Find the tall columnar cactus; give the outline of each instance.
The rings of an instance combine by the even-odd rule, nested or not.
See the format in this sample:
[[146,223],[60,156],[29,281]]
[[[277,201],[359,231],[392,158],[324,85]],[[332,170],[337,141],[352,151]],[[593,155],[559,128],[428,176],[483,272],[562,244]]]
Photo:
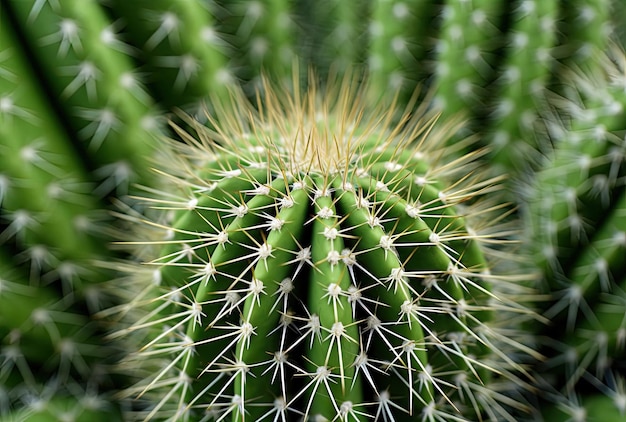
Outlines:
[[594,422],[608,421],[617,422],[626,422],[626,380],[622,375],[610,372],[606,374],[606,381],[600,382],[594,378],[590,378],[597,391],[589,391],[583,394],[577,393],[571,394],[564,400],[557,399],[555,404],[551,406],[546,406],[543,410],[542,415],[534,420],[541,420],[559,422],[564,422],[568,421],[577,422],[587,421]]
[[506,8],[506,1],[472,0],[470,1],[454,1],[446,2],[442,9],[443,19],[440,35],[436,45],[437,55],[437,64],[435,70],[435,84],[437,88],[436,102],[438,107],[445,116],[452,116],[458,113],[474,113],[485,97],[484,92],[495,77],[495,66],[496,51],[502,47],[502,25]]
[[120,31],[123,35],[123,39],[131,48],[129,52],[139,63],[138,73],[143,75],[143,80],[160,106],[167,111],[174,107],[181,108],[195,107],[208,93],[227,92],[225,87],[234,80],[232,72],[228,67],[227,47],[229,43],[218,29],[214,14],[212,2],[187,1],[183,0],[169,1],[125,1],[111,0],[104,3],[108,11],[116,23],[123,27]]
[[355,8],[355,2],[346,2],[338,0],[324,0],[318,1],[306,0],[295,3],[294,12],[294,21],[301,39],[299,43],[297,52],[298,56],[314,64],[321,79],[326,77],[331,67],[340,72],[347,70],[364,60],[368,53],[368,47],[366,31],[371,18],[369,18],[370,10],[361,3]]
[[496,224],[507,208],[481,200],[482,196],[498,188],[497,180],[483,178],[471,155],[449,163],[440,145],[455,127],[418,112],[415,117],[404,116],[399,125],[390,125],[396,111],[372,112],[352,80],[344,80],[341,85],[331,86],[325,96],[290,89],[273,91],[268,87],[256,110],[237,97],[233,108],[224,107],[216,118],[218,128],[214,132],[191,122],[198,133],[180,135],[188,142],[171,146],[160,167],[167,183],[147,201],[159,211],[154,219],[139,224],[153,229],[144,239],[132,240],[146,266],[131,266],[130,275],[120,280],[131,301],[117,310],[130,317],[129,326],[116,333],[138,344],[122,368],[135,371],[140,381],[126,392],[139,399],[138,416],[147,420],[289,420],[302,417],[306,420],[447,420],[488,418],[514,420],[508,411],[524,407],[503,391],[518,388],[516,356],[528,351],[515,341],[516,332],[499,333],[509,319],[527,315],[507,277],[498,276],[488,256],[490,244],[503,244],[508,233]]
[[506,57],[500,65],[496,84],[498,88],[494,90],[491,115],[487,119],[486,137],[492,149],[492,165],[500,172],[515,176],[537,165],[538,155],[546,150],[544,133],[539,130],[540,119],[547,106],[546,87],[550,82],[550,76],[554,66],[552,51],[556,44],[556,29],[558,13],[558,2],[553,0],[546,1],[524,0],[512,12],[510,18],[510,28],[507,34],[507,43],[504,53]]
[[578,65],[583,64],[591,67],[595,66],[593,58],[599,53],[606,50],[613,32],[615,23],[611,17],[621,6],[619,1],[603,0],[582,1],[578,0],[563,0],[561,4],[563,18],[561,22],[561,31],[563,50],[559,55],[563,61]]
[[146,157],[150,155],[153,135],[158,130],[158,116],[151,98],[144,88],[129,55],[131,48],[120,39],[117,30],[95,0],[55,2],[23,1],[7,1],[2,4],[2,17],[6,25],[13,28],[13,35],[6,35],[4,39],[14,42],[3,47],[12,46],[29,58],[27,78],[39,86],[35,89],[48,97],[55,117],[68,131],[67,142],[80,156],[80,162],[90,174],[93,180],[102,183],[97,193],[102,196],[116,189],[126,192],[130,184],[146,179]]
[[233,47],[230,65],[245,86],[251,85],[252,89],[247,90],[252,94],[261,84],[261,74],[271,75],[277,79],[291,77],[291,69],[297,58],[296,53],[297,30],[294,19],[294,7],[293,2],[285,0],[260,1],[256,0],[238,0],[224,3],[223,7],[226,11],[221,29]]
[[[74,400],[77,409],[92,399],[107,400],[102,393],[115,383],[106,368],[115,358],[119,350],[104,338],[105,329],[92,320],[93,314],[112,304],[101,287],[114,273],[94,267],[95,260],[105,260],[110,255],[105,240],[111,219],[106,210],[107,202],[103,197],[128,191],[130,185],[148,175],[147,164],[153,138],[148,121],[152,117],[150,97],[137,86],[128,85],[131,67],[128,59],[108,43],[106,19],[96,2],[83,2],[43,3],[15,2],[9,9],[3,2],[0,14],[0,211],[0,382],[0,416],[16,407],[26,409],[16,419],[36,419],[35,415],[73,414],[63,405]],[[29,23],[33,29],[27,35],[23,32]],[[114,412],[118,405],[105,405]],[[47,402],[59,404],[48,408]]]
[[28,273],[21,268],[11,265],[11,259],[2,253],[0,257],[0,364],[0,421],[44,420],[91,421],[98,415],[109,420],[119,419],[119,406],[105,392],[114,383],[110,367],[118,350],[104,341],[104,330],[92,321],[81,306],[85,304],[71,294],[61,295],[56,285],[37,284],[30,280]]
[[[624,317],[626,286],[624,276],[626,269],[623,257],[626,250],[626,205],[625,174],[626,150],[624,116],[624,53],[617,50],[606,57],[602,68],[585,68],[582,74],[570,74],[573,85],[577,87],[581,100],[577,103],[566,101],[571,121],[552,127],[555,147],[528,191],[527,209],[529,233],[528,246],[532,245],[537,264],[543,276],[539,288],[547,300],[542,305],[544,315],[552,322],[539,336],[547,359],[539,368],[543,381],[564,397],[569,398],[597,383],[610,390],[610,386],[605,385],[607,374],[623,372],[625,362],[623,358],[626,336],[626,321]],[[563,327],[558,332],[553,327]],[[624,407],[616,406],[623,413]]]
[[402,98],[406,101],[415,88],[428,73],[425,65],[436,36],[437,26],[437,5],[430,1],[400,1],[396,2],[380,1],[374,1],[371,6],[370,18],[367,30],[367,37],[369,44],[367,51],[367,66],[371,90],[377,95],[382,95],[389,91],[403,93]]
[[111,409],[111,404],[105,398],[91,395],[78,389],[75,392],[77,396],[68,398],[55,396],[46,398],[38,398],[30,402],[24,407],[10,416],[4,417],[0,414],[0,421],[5,422],[27,421],[32,422],[56,422],[61,421],[84,422],[104,422],[117,421],[121,420],[122,416],[116,409]]

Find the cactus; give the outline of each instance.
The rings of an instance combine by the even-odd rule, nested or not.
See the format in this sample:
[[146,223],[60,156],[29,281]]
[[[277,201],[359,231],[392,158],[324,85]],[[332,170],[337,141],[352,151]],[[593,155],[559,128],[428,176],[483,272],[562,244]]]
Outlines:
[[541,413],[537,414],[533,420],[540,421],[573,422],[592,421],[609,421],[622,422],[626,420],[626,397],[625,380],[623,375],[612,372],[605,373],[606,381],[603,382],[594,377],[587,377],[592,389],[582,393],[571,393],[565,396],[558,392],[547,390],[547,395],[551,396],[552,405],[542,406]]
[[414,117],[404,116],[398,126],[389,124],[396,113],[393,108],[378,115],[371,111],[354,81],[349,78],[331,86],[329,95],[318,96],[314,88],[302,94],[297,87],[275,91],[266,84],[261,102],[254,109],[239,97],[212,119],[218,127],[212,132],[194,122],[195,135],[181,134],[187,144],[173,144],[159,171],[174,191],[154,192],[146,201],[161,212],[143,225],[154,228],[144,241],[133,239],[147,270],[133,266],[121,283],[131,295],[119,311],[132,317],[128,326],[115,334],[139,344],[122,369],[138,368],[138,383],[126,392],[149,402],[137,412],[143,419],[275,420],[295,417],[358,420],[371,418],[400,420],[492,417],[513,420],[506,408],[523,407],[498,389],[517,383],[515,355],[529,352],[511,336],[498,333],[510,313],[512,319],[528,314],[505,278],[495,274],[485,246],[505,242],[507,233],[486,221],[506,212],[502,206],[483,202],[480,197],[498,188],[497,180],[483,178],[471,155],[449,163],[440,145],[454,128],[421,111]]
[[293,14],[293,7],[292,2],[284,0],[261,1],[255,0],[240,1],[224,2],[227,16],[223,19],[222,31],[231,42],[235,51],[231,56],[230,66],[234,69],[239,78],[251,94],[261,85],[261,74],[271,75],[274,79],[291,78],[291,69],[296,60],[294,43],[298,39]]
[[[0,0],[0,420],[119,418],[117,400],[131,407],[129,415],[157,419],[164,413],[179,418],[290,419],[323,414],[329,419],[521,420],[522,409],[538,420],[580,419],[602,409],[607,418],[623,417],[624,279],[624,115],[623,52],[610,51],[610,39],[624,38],[622,2],[565,0],[309,1],[239,1]],[[137,245],[134,259],[151,263],[143,268],[106,244],[127,221],[131,232],[156,237]],[[438,123],[422,118],[428,130],[419,133],[417,120],[391,110],[382,115],[362,104],[379,100],[389,108],[421,115],[423,99],[444,114]],[[490,216],[526,232],[514,251],[520,262],[511,263],[509,229],[481,225]],[[518,292],[531,294],[537,288],[537,308],[549,325],[532,322]],[[145,184],[155,210],[145,210],[125,194]],[[122,377],[100,361],[102,355],[114,360],[121,348],[136,352],[124,359]],[[290,151],[284,139],[302,139],[307,130],[327,140]],[[114,303],[103,287],[119,283],[133,295]],[[335,82],[356,68],[365,83],[349,78],[355,98]],[[181,188],[165,195],[149,187],[160,176]],[[538,272],[542,283],[511,286],[503,281]],[[274,82],[300,78],[296,85],[276,93],[262,77],[266,73]],[[233,84],[261,100],[251,107],[238,95],[230,97]],[[444,135],[436,129],[459,113],[467,119]],[[422,286],[426,270],[448,281]],[[118,330],[108,339],[96,314]],[[523,357],[536,344],[546,360]],[[205,230],[212,236],[229,235],[224,245],[197,232]],[[113,219],[109,213],[111,200],[123,208]],[[516,201],[522,213],[506,210],[505,201]],[[291,274],[293,286],[280,284],[280,273]],[[158,177],[151,170],[154,151],[162,149],[157,159]],[[147,380],[128,388],[126,375]],[[509,174],[508,180],[491,185],[493,175]],[[456,348],[455,332],[464,332],[463,345]],[[169,114],[180,107],[194,118]],[[400,302],[416,298],[421,302],[408,308]],[[307,68],[315,69],[317,81],[307,79]],[[536,388],[518,396],[527,381]],[[162,145],[165,132],[178,140]],[[319,82],[325,100],[312,93]],[[309,246],[310,260],[297,256]],[[375,343],[382,332],[393,340]],[[172,131],[160,122],[174,119]],[[504,307],[507,318],[493,317]],[[315,214],[328,208],[328,219]]]
[[78,391],[78,397],[61,397],[30,398],[26,406],[18,412],[12,414],[10,418],[3,418],[0,414],[0,421],[5,422],[27,421],[34,422],[56,422],[61,421],[84,422],[105,422],[115,420],[121,420],[121,414],[116,409],[112,409],[110,404],[107,399],[80,391]]
[[564,51],[560,53],[562,60],[571,64],[590,66],[594,66],[592,59],[599,53],[606,51],[614,28],[610,17],[616,8],[620,7],[619,2],[613,2],[609,0],[582,1],[578,0],[565,0],[563,4],[563,18],[561,22],[562,46]]
[[442,9],[443,19],[440,37],[437,42],[437,63],[435,71],[436,105],[445,116],[453,116],[458,113],[474,113],[485,97],[484,92],[489,84],[493,83],[495,76],[495,53],[501,46],[501,25],[505,8],[505,1],[472,0],[447,2]]
[[[0,383],[8,390],[6,400],[0,400],[0,415],[27,396],[39,394],[40,384],[50,391],[57,387],[65,394],[65,384],[87,385],[96,391],[108,383],[105,367],[118,352],[103,341],[104,330],[90,320],[89,315],[111,305],[100,285],[111,277],[110,273],[93,269],[93,260],[104,258],[107,253],[102,237],[106,230],[103,202],[93,194],[97,182],[90,178],[84,164],[55,117],[54,109],[38,89],[24,55],[16,47],[2,50],[2,62],[0,128],[0,178],[2,182],[0,246]],[[12,36],[3,12],[1,17],[0,36],[4,41]]]
[[395,92],[399,91],[402,99],[407,102],[421,79],[428,73],[424,69],[437,27],[432,22],[439,22],[436,18],[436,5],[429,1],[413,1],[397,2],[375,1],[372,6],[370,21],[368,28],[369,42],[367,64],[369,85],[375,95],[380,95],[388,91]]
[[[105,306],[103,294],[94,287],[84,289],[85,295],[92,295],[86,299],[77,299],[78,293],[62,295],[54,285],[36,284],[18,266],[12,267],[10,259],[3,253],[0,265],[2,276],[0,280],[0,383],[0,421],[13,408],[24,409],[22,413],[29,415],[35,412],[50,412],[56,407],[48,408],[45,403],[70,400],[72,396],[88,408],[90,404],[95,405],[96,401],[113,413],[118,412],[118,405],[106,395],[106,390],[117,382],[110,368],[119,354],[119,349],[104,340],[104,330],[90,319],[84,310],[85,302],[93,306]],[[14,420],[37,420],[19,416],[13,415]]]
[[368,46],[366,33],[369,21],[370,6],[361,3],[355,8],[355,2],[346,2],[338,0],[322,0],[318,1],[307,0],[295,3],[293,18],[299,30],[301,40],[298,44],[297,54],[307,63],[314,63],[320,79],[325,80],[332,68],[337,72],[343,72],[364,61],[368,53]]
[[146,159],[151,153],[154,133],[158,133],[158,117],[153,101],[143,88],[128,54],[129,47],[122,42],[96,1],[79,1],[49,2],[15,1],[3,3],[3,17],[13,28],[14,34],[5,37],[21,42],[20,49],[28,53],[28,65],[35,73],[29,78],[41,85],[38,90],[45,92],[58,119],[65,126],[69,133],[65,142],[80,155],[80,160],[94,181],[100,183],[96,195],[104,196],[115,190],[125,194],[130,185],[146,178],[147,168]]
[[[618,48],[603,60],[602,68],[584,67],[578,74],[570,73],[570,79],[579,92],[580,102],[565,101],[571,121],[552,127],[555,146],[527,192],[528,246],[532,245],[537,267],[541,270],[542,280],[538,288],[546,299],[539,307],[552,324],[539,331],[538,341],[543,345],[541,351],[546,357],[545,362],[537,366],[543,388],[555,388],[557,400],[566,400],[589,388],[590,376],[604,383],[607,374],[623,370],[624,341],[626,337],[624,267],[623,257],[626,250],[626,215],[625,164],[624,85],[623,75],[625,56]],[[578,409],[574,402],[563,406]],[[552,327],[564,327],[558,332]]]
[[136,73],[144,74],[144,79],[153,97],[162,108],[169,111],[172,107],[183,108],[197,108],[197,103],[210,92],[220,92],[227,95],[226,86],[234,80],[233,74],[227,65],[226,47],[228,42],[218,29],[210,5],[195,1],[135,1],[131,2],[111,0],[107,2],[107,10],[115,21],[124,25],[123,35],[133,47],[132,51],[141,65]]
[[496,170],[513,176],[527,173],[540,160],[539,155],[545,152],[544,138],[538,128],[541,117],[547,107],[545,93],[554,64],[551,52],[556,44],[556,25],[558,6],[557,1],[523,1],[513,10],[512,14],[505,59],[499,69],[498,89],[495,93],[492,116],[488,117],[487,142],[493,149],[491,153],[492,163]]
[[[113,304],[102,287],[115,273],[95,266],[94,262],[107,259],[111,254],[106,245],[111,220],[106,209],[108,198],[126,193],[131,184],[146,177],[153,133],[145,124],[152,116],[152,102],[139,86],[123,86],[125,71],[132,69],[128,57],[106,44],[106,19],[96,2],[44,3],[15,2],[8,6],[3,3],[0,15],[0,175],[0,318],[0,415],[17,420],[32,420],[66,413],[63,403],[77,399],[76,406],[67,405],[67,419],[88,401],[97,396],[114,415],[119,406],[106,394],[118,381],[107,367],[119,356],[120,348],[104,339],[105,328],[93,320],[93,314]],[[31,25],[32,31],[25,35],[20,24],[22,20]],[[81,70],[92,69],[93,80]],[[10,413],[14,408],[24,408],[24,412]],[[56,404],[46,407],[48,401]]]

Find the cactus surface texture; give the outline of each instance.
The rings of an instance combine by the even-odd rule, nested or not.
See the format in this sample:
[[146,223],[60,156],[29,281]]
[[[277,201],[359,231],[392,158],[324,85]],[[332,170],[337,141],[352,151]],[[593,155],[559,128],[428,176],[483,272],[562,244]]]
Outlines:
[[488,257],[491,245],[505,242],[509,233],[497,223],[507,208],[485,201],[483,197],[498,187],[498,180],[485,178],[473,161],[478,153],[450,162],[440,144],[456,128],[421,110],[394,123],[395,109],[373,110],[366,104],[364,92],[351,78],[329,84],[330,95],[319,95],[313,88],[301,93],[298,87],[278,91],[268,87],[256,109],[237,98],[234,107],[221,109],[213,132],[192,122],[198,133],[181,135],[188,142],[172,144],[160,170],[168,186],[152,192],[148,201],[158,212],[153,220],[139,223],[150,229],[148,239],[130,241],[147,265],[121,280],[133,299],[119,311],[135,320],[116,334],[143,340],[122,368],[136,369],[140,381],[127,392],[153,404],[137,414],[144,419],[237,420],[428,420],[483,417],[511,419],[507,409],[522,406],[503,394],[517,382],[515,355],[525,353],[524,346],[500,332],[507,320],[528,313],[513,295],[509,277],[497,276]]
[[[600,57],[600,66],[591,69],[585,66],[570,74],[571,88],[576,89],[579,100],[566,102],[568,120],[552,124],[555,146],[534,178],[525,203],[528,220],[527,244],[542,275],[538,290],[546,299],[539,304],[542,313],[550,322],[536,334],[546,360],[537,366],[542,388],[550,391],[563,402],[574,420],[584,420],[585,415],[592,419],[591,411],[584,413],[586,398],[573,400],[581,391],[596,390],[607,395],[603,398],[589,398],[596,408],[601,401],[614,402],[613,414],[624,413],[623,377],[626,331],[625,304],[626,294],[624,257],[626,252],[626,137],[624,83],[625,56],[621,49],[614,47],[609,53]],[[607,416],[607,420],[619,420]]]
[[618,421],[626,418],[626,260],[626,105],[625,2],[615,0],[0,0],[0,421],[166,420],[371,421]]

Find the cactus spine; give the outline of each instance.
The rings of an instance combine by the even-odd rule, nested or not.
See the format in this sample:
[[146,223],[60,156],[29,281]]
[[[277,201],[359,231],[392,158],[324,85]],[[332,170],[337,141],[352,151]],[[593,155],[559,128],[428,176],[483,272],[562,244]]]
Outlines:
[[[453,329],[469,334],[490,330],[495,296],[506,302],[501,281],[476,273],[493,265],[460,240],[435,241],[441,227],[484,247],[488,237],[473,238],[473,197],[459,204],[454,194],[477,180],[469,176],[459,184],[450,168],[472,161],[463,154],[489,144],[492,153],[470,153],[487,169],[511,174],[508,189],[532,179],[520,205],[528,219],[526,241],[542,278],[540,311],[565,331],[547,340],[548,328],[531,326],[523,341],[539,342],[547,360],[534,368],[534,376],[555,406],[530,398],[536,418],[591,418],[601,405],[607,418],[623,417],[624,281],[624,197],[623,56],[611,53],[609,73],[602,57],[613,29],[623,40],[622,3],[608,0],[515,1],[457,0],[413,1],[236,1],[0,0],[0,270],[0,412],[23,406],[9,420],[78,419],[115,412],[116,405],[93,407],[112,384],[98,364],[105,342],[92,314],[108,304],[101,283],[111,277],[110,266],[138,271],[133,263],[93,266],[93,258],[111,261],[104,234],[110,232],[106,201],[126,192],[134,182],[149,183],[152,152],[161,114],[179,106],[201,118],[200,103],[210,95],[219,110],[232,82],[242,82],[248,95],[255,94],[264,70],[275,80],[289,79],[298,60],[316,67],[321,80],[360,65],[368,72],[369,98],[379,98],[399,86],[398,107],[414,108],[413,83],[436,87],[445,117],[459,112],[469,118],[462,135],[450,135],[450,155],[465,157],[448,164],[427,147],[427,160],[384,150],[386,137],[365,120],[381,118],[393,138],[401,138],[383,116],[367,113],[351,128],[342,128],[338,119],[307,126],[325,134],[336,133],[366,140],[347,154],[354,159],[341,171],[320,167],[305,147],[298,155],[316,163],[307,170],[276,172],[277,160],[287,163],[278,138],[301,127],[269,119],[263,112],[291,107],[269,97],[254,125],[254,137],[225,117],[234,111],[224,109],[210,126],[222,134],[201,135],[205,158],[180,159],[198,151],[188,146],[171,147],[171,181],[187,181],[151,224],[154,229],[169,227],[172,237],[138,251],[137,260],[155,261],[158,286],[132,285],[138,296],[99,314],[109,319],[123,310],[130,326],[114,335],[140,353],[125,362],[139,370],[133,375],[155,381],[126,389],[140,417],[197,413],[212,404],[210,414],[197,417],[295,418],[324,412],[337,419],[390,419],[393,412],[429,419],[517,419],[514,400],[493,385],[501,380],[521,383],[508,372],[514,362],[476,363],[494,349],[481,334],[463,340],[476,342],[451,352]],[[473,275],[455,286],[469,286],[462,294],[455,289],[403,291],[422,275],[412,269],[429,247],[429,270],[449,279],[458,275],[441,254]],[[230,244],[202,247],[196,232],[206,224],[229,236]],[[299,268],[296,278],[312,284],[311,290],[272,279],[280,262],[283,273]],[[433,194],[432,188],[446,195],[421,207],[438,215],[418,215],[412,200]],[[285,255],[309,244],[312,264]],[[185,339],[203,349],[224,346],[222,355],[194,354]],[[185,353],[149,354],[169,340]],[[345,184],[355,186],[356,203],[369,200],[370,206],[353,207]],[[399,300],[420,296],[419,308],[402,308]],[[225,138],[239,141],[232,153],[216,146]],[[381,333],[392,336],[398,344],[374,346]],[[245,273],[232,287],[223,280],[235,270]],[[469,308],[460,318],[445,303],[463,304]],[[395,268],[407,269],[406,284],[390,275]],[[177,379],[157,368],[178,359],[169,369],[183,375]],[[332,101],[316,103],[322,118],[331,107]],[[426,183],[418,189],[407,182],[409,174]],[[476,143],[457,141],[469,132],[480,138]],[[304,202],[287,208],[278,203],[300,197]],[[425,223],[408,224],[407,208]],[[506,320],[512,333],[520,334],[518,320]],[[410,243],[420,244],[421,251],[405,257]],[[210,329],[196,333],[195,318]],[[341,97],[333,84],[324,95]],[[325,154],[349,160],[330,147]],[[280,129],[259,128],[269,120]],[[367,267],[378,258],[383,269]],[[161,390],[166,379],[176,387]],[[491,195],[501,189],[477,189]],[[218,279],[226,288],[214,292]],[[201,267],[210,281],[200,280]],[[203,385],[210,375],[220,379]]]
[[[145,418],[197,419],[203,414],[211,420],[271,420],[295,417],[334,420],[365,420],[369,418],[404,420],[491,416],[511,419],[495,385],[512,380],[516,365],[508,352],[522,353],[524,347],[500,335],[492,313],[523,315],[526,311],[504,292],[505,280],[492,273],[483,245],[503,241],[496,228],[479,226],[494,209],[479,200],[482,195],[497,188],[497,181],[482,178],[471,156],[446,164],[444,151],[436,150],[451,128],[426,115],[410,118],[405,115],[398,126],[389,125],[395,110],[378,115],[371,112],[354,82],[348,79],[329,88],[333,95],[319,97],[316,92],[288,94],[292,89],[276,92],[267,87],[257,112],[239,98],[216,118],[218,130],[211,132],[195,123],[196,138],[188,137],[187,145],[174,145],[163,172],[178,191],[154,197],[147,202],[164,211],[150,225],[165,239],[152,236],[140,247],[157,249],[146,270],[133,275],[132,286],[146,288],[124,312],[135,314],[138,307],[145,311],[117,335],[146,339],[125,365],[153,373],[128,392],[157,403],[139,416]],[[154,285],[156,265],[159,283]]]
[[171,1],[137,1],[131,2],[111,0],[107,7],[112,16],[124,25],[124,34],[134,48],[133,53],[142,65],[138,71],[145,75],[145,82],[156,101],[166,112],[174,108],[197,108],[200,101],[209,93],[227,94],[225,87],[234,81],[233,74],[227,65],[226,48],[228,42],[224,40],[217,26],[212,9],[213,3],[203,4],[202,2],[181,0]]
[[[605,393],[624,381],[619,374],[623,367],[623,357],[626,335],[624,273],[626,269],[623,258],[626,248],[626,194],[624,183],[626,150],[624,116],[624,53],[616,48],[596,67],[584,67],[577,73],[570,73],[569,79],[578,92],[579,102],[566,101],[568,120],[560,126],[553,122],[552,130],[555,147],[536,176],[526,201],[529,231],[527,244],[534,246],[533,252],[543,277],[539,289],[548,299],[540,305],[552,324],[540,331],[538,338],[543,345],[546,362],[538,366],[543,389],[554,389],[554,399],[576,420],[583,420],[587,414],[576,397],[579,392],[593,389]],[[601,398],[589,395],[589,403],[609,402],[609,397]],[[625,412],[617,397],[613,414]],[[564,327],[557,334],[551,326]]]
[[48,2],[18,1],[3,5],[4,18],[13,20],[15,33],[11,38],[23,40],[22,48],[30,53],[32,69],[36,70],[35,77],[40,78],[41,90],[47,94],[58,113],[58,118],[70,132],[67,143],[72,142],[91,177],[101,184],[96,193],[103,196],[116,189],[125,194],[130,184],[146,178],[146,157],[150,155],[153,134],[157,132],[157,118],[153,102],[143,88],[129,56],[130,47],[121,41],[114,25],[110,24],[104,12],[94,0],[82,1]]

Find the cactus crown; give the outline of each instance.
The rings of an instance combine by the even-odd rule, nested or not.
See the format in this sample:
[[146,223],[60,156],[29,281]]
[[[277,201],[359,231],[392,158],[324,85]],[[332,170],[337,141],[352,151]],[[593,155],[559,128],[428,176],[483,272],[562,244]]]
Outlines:
[[230,106],[216,103],[210,129],[190,119],[193,135],[176,126],[183,143],[173,142],[164,149],[159,171],[172,189],[165,193],[153,191],[148,202],[158,211],[154,219],[141,225],[155,230],[130,244],[138,247],[137,256],[149,264],[144,271],[131,264],[132,285],[123,287],[132,297],[122,309],[131,322],[117,333],[137,340],[137,350],[123,366],[134,369],[143,381],[126,391],[130,396],[144,398],[157,405],[137,408],[140,418],[193,419],[232,420],[404,420],[420,415],[429,420],[509,416],[502,392],[518,367],[512,358],[523,349],[511,335],[501,336],[498,326],[507,316],[527,313],[511,298],[507,280],[492,274],[492,263],[485,257],[489,245],[506,235],[497,226],[504,209],[480,199],[485,193],[498,189],[497,180],[485,178],[474,163],[477,153],[447,162],[452,153],[437,149],[456,127],[442,124],[423,107],[399,117],[395,107],[371,109],[354,77],[345,77],[319,94],[313,84],[304,94],[297,85],[277,93],[267,82],[255,108],[236,95]]

